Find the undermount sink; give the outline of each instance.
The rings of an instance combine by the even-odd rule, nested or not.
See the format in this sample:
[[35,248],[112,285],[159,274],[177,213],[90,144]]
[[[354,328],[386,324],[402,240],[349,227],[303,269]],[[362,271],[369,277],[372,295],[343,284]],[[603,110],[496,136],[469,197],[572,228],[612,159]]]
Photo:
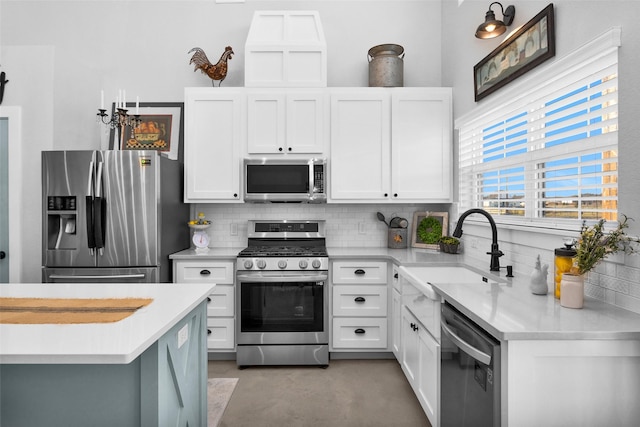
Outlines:
[[507,283],[504,279],[494,276],[481,273],[467,267],[453,266],[451,267],[412,267],[408,268],[409,272],[417,278],[425,282],[433,284],[444,283],[466,284],[487,283]]

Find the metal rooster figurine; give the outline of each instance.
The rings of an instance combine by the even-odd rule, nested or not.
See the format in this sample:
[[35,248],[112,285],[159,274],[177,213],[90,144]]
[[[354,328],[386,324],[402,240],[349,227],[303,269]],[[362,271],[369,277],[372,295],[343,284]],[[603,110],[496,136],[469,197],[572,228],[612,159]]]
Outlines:
[[216,64],[211,64],[203,50],[198,47],[192,49],[187,53],[195,52],[192,57],[189,64],[195,64],[194,72],[199,69],[200,69],[202,73],[208,75],[212,80],[212,84],[215,88],[215,81],[218,80],[220,86],[222,82],[226,77],[228,68],[227,63],[228,60],[232,59],[233,51],[231,46],[227,46],[225,50]]

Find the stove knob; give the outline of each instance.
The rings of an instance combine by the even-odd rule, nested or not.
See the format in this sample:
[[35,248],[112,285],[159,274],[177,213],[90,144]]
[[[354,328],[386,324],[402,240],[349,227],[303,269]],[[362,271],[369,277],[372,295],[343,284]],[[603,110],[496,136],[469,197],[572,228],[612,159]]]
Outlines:
[[314,259],[312,262],[312,267],[316,269],[320,268],[321,267],[321,263],[319,259]]
[[251,260],[245,260],[244,263],[244,267],[246,270],[250,270],[253,266],[253,261]]
[[306,259],[305,261],[304,259],[299,261],[299,267],[302,269],[306,269],[308,267],[308,263]]
[[258,259],[260,260],[257,260],[257,267],[260,269],[264,269],[266,266],[266,261],[262,259]]
[[287,261],[285,260],[279,260],[278,263],[278,267],[281,269],[285,269],[287,266]]

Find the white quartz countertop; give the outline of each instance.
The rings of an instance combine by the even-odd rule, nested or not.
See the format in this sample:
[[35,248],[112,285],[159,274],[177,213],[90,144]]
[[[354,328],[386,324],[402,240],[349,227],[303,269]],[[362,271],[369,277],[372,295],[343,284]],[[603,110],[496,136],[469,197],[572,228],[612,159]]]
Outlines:
[[211,294],[214,284],[192,284],[186,285],[164,284],[6,284],[0,285],[0,297],[71,298],[153,298],[152,302],[121,321],[110,323],[76,324],[40,324],[30,325],[0,324],[0,363],[5,364],[127,364],[134,360]]
[[428,267],[409,266],[400,268],[405,276],[428,296],[435,292],[500,340],[548,340],[587,339],[640,339],[640,315],[586,296],[583,309],[574,309],[562,307],[559,301],[550,293],[546,295],[534,295],[529,289],[529,281],[527,277],[508,279],[475,269],[487,278],[488,282],[460,283],[453,274],[449,277],[433,280],[430,276]]
[[218,259],[230,259],[235,260],[238,254],[245,247],[221,247],[219,248],[209,248],[206,253],[197,253],[194,248],[186,249],[169,255],[169,258],[173,260],[198,260],[209,259],[213,260]]

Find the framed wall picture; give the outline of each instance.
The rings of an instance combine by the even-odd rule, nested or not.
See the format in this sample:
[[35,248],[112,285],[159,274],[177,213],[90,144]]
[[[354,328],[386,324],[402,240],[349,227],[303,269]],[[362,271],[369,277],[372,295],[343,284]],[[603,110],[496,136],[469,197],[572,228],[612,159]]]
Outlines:
[[474,90],[476,102],[516,79],[555,55],[555,44],[554,13],[553,4],[549,4],[546,8],[539,13],[482,60],[474,66]]
[[[159,151],[171,159],[176,160],[182,157],[182,147],[184,120],[183,115],[184,103],[144,103],[140,102],[138,110],[141,122],[137,129],[126,126],[121,136],[118,129],[112,129],[110,136],[110,149],[119,148],[123,150],[150,150]],[[127,103],[128,114],[132,115],[136,113],[136,103]],[[115,104],[112,104],[112,117],[115,112]]]
[[411,243],[412,247],[420,248],[439,249],[439,239],[448,233],[448,212],[415,212],[413,218]]

